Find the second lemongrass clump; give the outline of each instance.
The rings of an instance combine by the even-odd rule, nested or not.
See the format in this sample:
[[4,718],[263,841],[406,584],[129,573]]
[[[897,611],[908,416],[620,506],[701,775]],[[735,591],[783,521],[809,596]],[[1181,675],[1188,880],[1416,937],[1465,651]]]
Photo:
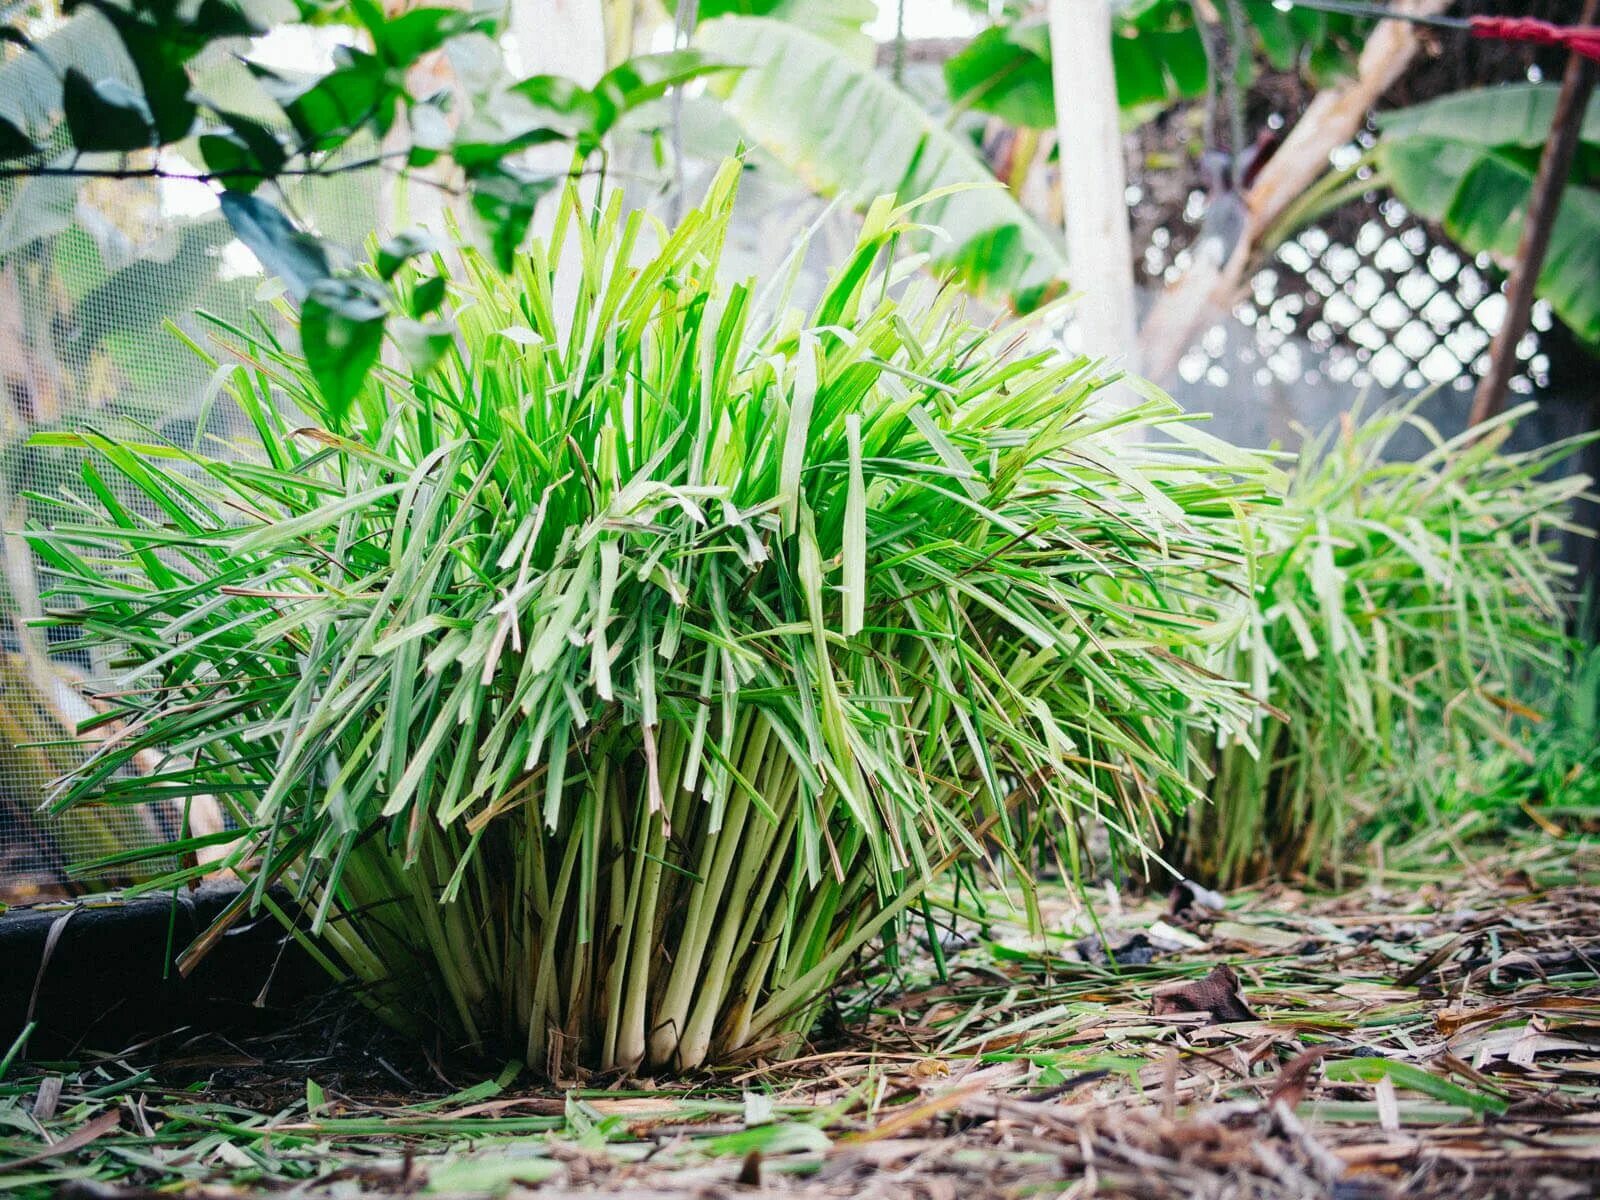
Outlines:
[[[231,389],[260,442],[244,461],[85,437],[87,489],[33,538],[86,641],[120,647],[123,731],[73,782],[73,796],[214,793],[230,803],[241,832],[231,857],[269,907],[268,883],[290,882],[329,962],[395,1024],[457,1046],[509,1048],[543,1069],[691,1069],[713,1060],[793,1051],[842,967],[892,930],[942,868],[990,854],[1017,859],[1036,829],[1108,822],[1120,846],[1137,850],[1192,791],[1186,754],[1195,730],[1243,718],[1240,690],[1193,665],[1218,629],[1212,598],[1241,573],[1241,506],[1256,490],[1248,458],[1223,466],[1181,440],[1142,445],[1141,430],[1178,419],[1165,402],[1107,415],[1092,404],[1103,383],[1086,360],[1021,350],[1018,330],[969,324],[954,291],[916,277],[894,254],[911,215],[883,201],[807,316],[784,293],[717,281],[737,171],[730,168],[676,230],[569,198],[552,235],[505,277],[464,249],[465,270],[412,281],[454,317],[456,336],[436,365],[380,369],[345,417],[323,402],[301,357],[266,337],[232,331]],[[152,521],[101,500],[106,472],[138,491]],[[167,755],[157,775],[120,779],[116,766],[148,746]]]
[[[1283,509],[1275,519],[1258,523],[1254,596],[1238,603],[1245,620],[1239,636],[1221,644],[1217,670],[1247,682],[1279,712],[1261,711],[1245,737],[1226,732],[1212,755],[1211,803],[1191,809],[1178,856],[1190,872],[1227,886],[1295,872],[1335,873],[1347,855],[1346,837],[1359,820],[1381,816],[1411,763],[1443,742],[1460,744],[1470,754],[1514,742],[1517,720],[1533,716],[1544,682],[1564,665],[1570,568],[1557,555],[1572,503],[1588,485],[1587,477],[1559,473],[1581,443],[1569,440],[1531,451],[1509,452],[1504,444],[1521,409],[1448,440],[1419,416],[1413,403],[1352,417],[1309,445],[1291,479]],[[1424,439],[1425,450],[1415,461],[1387,456],[1401,435]]]

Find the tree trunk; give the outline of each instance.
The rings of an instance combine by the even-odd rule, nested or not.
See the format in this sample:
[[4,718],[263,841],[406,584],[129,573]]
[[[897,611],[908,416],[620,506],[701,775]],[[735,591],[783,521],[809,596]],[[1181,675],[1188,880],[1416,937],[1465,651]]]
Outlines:
[[1127,211],[1124,151],[1111,50],[1110,0],[1050,0],[1049,22],[1064,215],[1071,286],[1083,295],[1075,311],[1082,350],[1090,355],[1114,358],[1131,371],[1139,371],[1131,243]]

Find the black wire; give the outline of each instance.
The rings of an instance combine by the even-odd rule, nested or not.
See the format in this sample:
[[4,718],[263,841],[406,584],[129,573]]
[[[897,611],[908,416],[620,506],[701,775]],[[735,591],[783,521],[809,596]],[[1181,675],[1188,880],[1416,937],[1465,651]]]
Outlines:
[[1275,8],[1293,7],[1380,20],[1400,20],[1406,22],[1456,30],[1468,30],[1472,25],[1466,18],[1415,14],[1396,11],[1384,5],[1373,3],[1363,3],[1356,0],[1274,0]]

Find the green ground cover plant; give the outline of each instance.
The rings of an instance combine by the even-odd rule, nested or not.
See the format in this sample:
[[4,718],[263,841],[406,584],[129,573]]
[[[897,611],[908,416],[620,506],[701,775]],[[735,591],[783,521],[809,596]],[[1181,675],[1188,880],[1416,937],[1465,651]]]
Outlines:
[[[1164,818],[1197,795],[1189,749],[1197,731],[1242,723],[1252,704],[1239,686],[1202,668],[1209,641],[1229,635],[1220,599],[1245,586],[1244,530],[1268,469],[1190,429],[1167,400],[1108,408],[1093,363],[1029,347],[1023,329],[968,322],[958,294],[895,253],[916,212],[881,201],[809,313],[791,306],[792,273],[755,288],[717,279],[738,169],[731,165],[677,229],[568,196],[550,235],[504,275],[468,248],[399,274],[412,315],[452,321],[450,336],[417,337],[389,354],[347,407],[329,405],[302,357],[263,327],[222,329],[229,360],[217,373],[255,432],[243,455],[82,434],[83,482],[30,537],[52,582],[50,619],[116,657],[119,675],[103,689],[111,735],[64,788],[63,803],[216,795],[238,823],[226,862],[251,881],[233,912],[274,905],[269,885],[292,886],[298,935],[394,1025],[453,1048],[510,1053],[556,1077],[569,1068],[676,1070],[795,1048],[839,972],[926,905],[926,883],[954,864],[1021,861],[1042,828],[1064,829],[1064,858],[1075,863],[1087,825],[1105,823],[1123,853],[1148,851]],[[161,753],[161,769],[134,780],[117,769],[147,749]]]
[[[1569,652],[1570,567],[1557,557],[1571,504],[1589,484],[1584,476],[1560,473],[1580,443],[1569,440],[1526,452],[1508,452],[1504,443],[1523,409],[1449,439],[1418,416],[1414,403],[1348,418],[1308,446],[1292,476],[1279,518],[1258,524],[1253,602],[1242,602],[1242,633],[1224,644],[1214,669],[1245,682],[1277,712],[1257,714],[1243,739],[1226,734],[1211,756],[1210,803],[1190,809],[1178,858],[1196,875],[1225,886],[1304,870],[1335,871],[1349,852],[1349,832],[1364,820],[1405,815],[1396,792],[1418,763],[1439,753],[1476,758],[1518,745]],[[1395,437],[1420,432],[1428,447],[1416,461],[1384,457]]]
[[1582,842],[1600,833],[1600,649],[1591,644],[1574,645],[1560,671],[1530,682],[1529,710],[1517,724],[1513,737],[1486,748],[1441,742],[1423,747],[1416,760],[1398,771],[1392,784],[1393,804],[1383,813],[1368,819],[1364,831],[1385,864],[1411,870],[1441,862],[1469,865],[1489,848],[1529,841]]

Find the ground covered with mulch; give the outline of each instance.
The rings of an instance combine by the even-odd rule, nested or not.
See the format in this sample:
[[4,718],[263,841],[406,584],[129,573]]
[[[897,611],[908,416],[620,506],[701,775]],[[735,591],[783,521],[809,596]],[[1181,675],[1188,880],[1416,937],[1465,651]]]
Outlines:
[[1420,876],[1374,875],[1335,895],[1277,887],[1220,898],[1191,887],[1133,903],[1109,889],[1097,895],[1093,918],[1065,887],[1044,894],[1045,940],[968,902],[937,956],[929,945],[893,974],[875,968],[844,991],[807,1057],[784,1065],[753,1060],[688,1083],[575,1079],[540,1085],[509,1067],[450,1064],[377,1034],[348,1004],[305,1016],[285,1031],[233,1043],[202,1030],[64,1064],[13,1060],[0,1067],[0,1194],[33,1197],[518,1195],[739,1196],[764,1191],[807,1196],[960,1198],[1049,1195],[1146,1198],[1488,1196],[1559,1200],[1600,1194],[1600,852],[1570,845]]

